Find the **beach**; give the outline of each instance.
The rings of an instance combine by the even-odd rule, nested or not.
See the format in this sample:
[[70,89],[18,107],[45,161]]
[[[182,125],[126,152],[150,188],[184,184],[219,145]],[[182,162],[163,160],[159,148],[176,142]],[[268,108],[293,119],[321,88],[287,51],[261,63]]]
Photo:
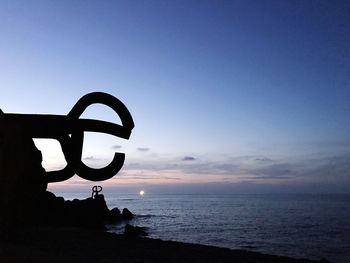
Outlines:
[[305,262],[329,262],[327,261],[316,261],[275,256],[242,250],[233,250],[209,246],[191,244],[171,241],[163,241],[158,239],[142,238],[131,238],[123,235],[96,230],[76,228],[68,228],[37,227],[33,228],[14,229],[1,234],[0,254],[1,262],[7,263],[14,262],[35,262],[39,263],[50,262],[124,262],[128,263],[141,262],[235,262],[259,262],[263,263],[272,262],[298,263]]

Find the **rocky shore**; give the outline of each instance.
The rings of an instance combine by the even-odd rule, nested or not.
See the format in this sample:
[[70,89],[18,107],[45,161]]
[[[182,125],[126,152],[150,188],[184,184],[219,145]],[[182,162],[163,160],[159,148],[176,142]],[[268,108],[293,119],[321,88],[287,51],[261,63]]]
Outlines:
[[328,262],[324,260],[316,261],[275,256],[241,250],[235,250],[199,245],[137,237],[131,237],[110,233],[104,231],[71,227],[29,227],[21,229],[20,228],[12,229],[8,229],[1,234],[0,245],[0,258],[2,263],[23,262],[34,262],[38,263],[51,262],[103,262],[107,263],[118,262],[132,263],[141,262],[196,262],[200,263],[211,262],[217,262],[272,263],[276,262],[291,263],[297,263]]
[[[42,160],[41,152],[36,148],[31,137],[21,125],[11,120],[3,123],[0,129],[0,263],[24,262],[28,263],[59,262],[106,262],[123,262],[127,263],[146,262],[196,262],[200,263],[211,262],[267,262],[283,262],[287,263],[306,262],[318,262],[314,261],[274,256],[240,250],[235,250],[175,242],[157,240],[139,237],[148,235],[144,228],[128,225],[125,229],[125,233],[121,235],[105,232],[104,222],[114,223],[133,218],[133,214],[126,209],[121,211],[117,208],[109,209],[101,192],[102,188],[97,186],[93,188],[92,196],[83,200],[65,200],[47,191],[48,175],[41,164]],[[70,174],[72,167],[68,166],[62,172]],[[67,134],[67,137],[56,139],[67,140],[72,140]],[[67,157],[75,153],[71,150],[66,153]]]

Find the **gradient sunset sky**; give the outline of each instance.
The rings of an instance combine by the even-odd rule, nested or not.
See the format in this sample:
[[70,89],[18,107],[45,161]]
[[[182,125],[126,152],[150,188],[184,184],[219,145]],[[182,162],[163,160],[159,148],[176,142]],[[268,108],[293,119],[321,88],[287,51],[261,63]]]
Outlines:
[[[83,161],[93,167],[102,167],[109,163],[115,151],[126,152],[126,163],[119,175],[101,185],[121,189],[147,189],[151,191],[218,192],[233,193],[277,191],[286,192],[350,192],[350,1],[57,1],[12,1],[0,0],[0,108],[5,112],[67,114],[79,98],[92,91],[102,91],[112,94],[124,102],[134,117],[135,128],[129,141],[102,134],[86,134]],[[36,140],[36,144],[43,151],[45,168],[49,170],[64,167],[64,160],[57,141]],[[85,117],[108,120],[117,119],[111,110],[101,106],[94,106],[86,112]],[[70,180],[50,187],[91,187],[90,183],[74,177]]]

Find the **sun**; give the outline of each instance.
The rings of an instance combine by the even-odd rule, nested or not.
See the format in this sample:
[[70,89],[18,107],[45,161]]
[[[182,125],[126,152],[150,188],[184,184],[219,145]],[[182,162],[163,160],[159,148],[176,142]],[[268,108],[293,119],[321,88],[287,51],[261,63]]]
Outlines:
[[146,191],[142,190],[139,192],[140,196],[142,196],[146,193],[144,192]]

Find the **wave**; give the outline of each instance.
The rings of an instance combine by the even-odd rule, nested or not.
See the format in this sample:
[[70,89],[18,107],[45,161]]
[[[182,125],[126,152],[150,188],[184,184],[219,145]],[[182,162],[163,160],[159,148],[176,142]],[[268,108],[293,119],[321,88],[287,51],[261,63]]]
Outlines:
[[156,217],[156,215],[149,214],[145,215],[141,214],[142,215],[135,215],[136,218],[147,218]]
[[164,218],[177,218],[177,216],[169,215],[164,215],[148,214],[136,214],[135,217],[138,218],[151,218],[155,217],[159,219]]

